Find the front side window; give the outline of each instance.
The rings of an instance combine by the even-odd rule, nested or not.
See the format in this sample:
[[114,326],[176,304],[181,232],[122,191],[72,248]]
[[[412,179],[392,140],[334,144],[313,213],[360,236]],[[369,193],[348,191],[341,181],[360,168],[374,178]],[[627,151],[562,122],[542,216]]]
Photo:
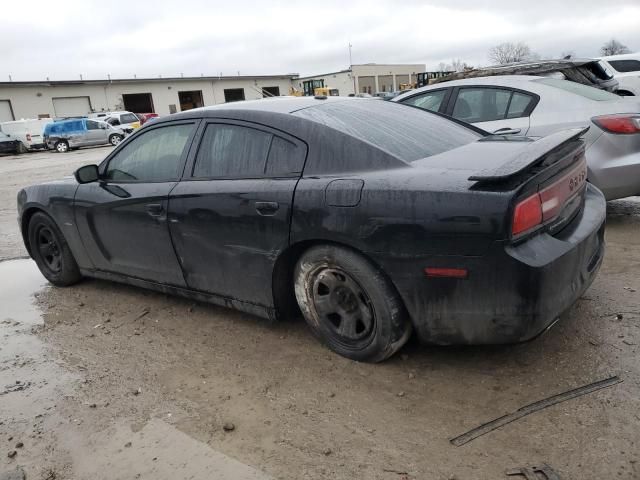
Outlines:
[[133,114],[122,114],[120,118],[120,122],[125,124],[132,123],[139,121],[139,119]]
[[182,155],[193,130],[194,124],[182,124],[157,128],[146,132],[135,138],[125,146],[110,160],[104,175],[106,179],[114,181],[128,181],[151,182],[174,181],[179,178]]
[[435,91],[432,91],[419,95],[414,96],[400,102],[405,104],[412,105],[426,110],[438,112],[446,95],[446,90],[439,90]]
[[264,176],[266,161],[269,151],[273,135],[265,132],[244,126],[220,124],[209,124],[206,128],[197,154],[193,173],[193,177],[206,178],[255,178]]
[[120,121],[116,118],[109,118],[105,120],[107,123],[113,126],[117,126],[120,125]]

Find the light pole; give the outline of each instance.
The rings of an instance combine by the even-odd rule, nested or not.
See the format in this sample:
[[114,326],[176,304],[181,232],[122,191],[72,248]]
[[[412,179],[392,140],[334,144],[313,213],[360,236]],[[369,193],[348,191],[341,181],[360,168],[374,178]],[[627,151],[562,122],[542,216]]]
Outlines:
[[358,93],[356,89],[356,82],[355,77],[353,72],[352,53],[352,44],[349,42],[348,46],[349,50],[350,71],[353,83],[354,95]]

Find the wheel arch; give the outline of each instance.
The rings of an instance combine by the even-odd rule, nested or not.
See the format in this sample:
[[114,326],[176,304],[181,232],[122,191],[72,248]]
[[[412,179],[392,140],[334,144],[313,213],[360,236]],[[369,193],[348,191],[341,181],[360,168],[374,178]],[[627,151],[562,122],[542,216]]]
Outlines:
[[395,291],[412,324],[414,322],[394,281],[374,258],[354,246],[343,242],[327,239],[317,238],[319,239],[306,239],[291,245],[279,254],[276,260],[272,274],[272,293],[276,318],[279,320],[301,316],[301,312],[298,306],[293,287],[293,275],[295,267],[302,254],[312,247],[322,245],[332,245],[349,250],[363,257],[382,273]]
[[30,221],[34,214],[39,212],[44,214],[48,216],[57,226],[57,224],[51,215],[42,207],[37,205],[26,207],[21,216],[20,223],[21,234],[23,239],[24,244],[30,257],[33,257],[30,244],[28,230]]

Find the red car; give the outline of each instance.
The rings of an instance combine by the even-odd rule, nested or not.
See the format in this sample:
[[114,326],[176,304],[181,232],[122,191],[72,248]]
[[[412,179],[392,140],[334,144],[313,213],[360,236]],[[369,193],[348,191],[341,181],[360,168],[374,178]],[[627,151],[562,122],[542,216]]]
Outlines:
[[157,118],[159,115],[156,113],[138,113],[140,114],[136,114],[140,121],[141,126],[145,124],[149,119],[153,118]]

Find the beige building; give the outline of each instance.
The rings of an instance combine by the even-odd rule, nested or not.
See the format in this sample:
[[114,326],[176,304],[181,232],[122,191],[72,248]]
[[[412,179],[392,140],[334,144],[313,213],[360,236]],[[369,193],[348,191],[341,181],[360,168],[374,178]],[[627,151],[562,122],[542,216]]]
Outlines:
[[92,112],[120,110],[128,110],[137,113],[149,113],[153,112],[164,115],[194,108],[232,101],[255,99],[271,96],[287,95],[296,75],[276,75],[270,76],[196,77],[186,78],[128,79],[63,81],[0,82],[0,122],[24,118],[62,117],[86,115]]
[[424,72],[426,68],[424,64],[379,64],[372,63],[368,64],[352,65],[350,69],[318,75],[297,78],[293,81],[294,87],[308,95],[312,94],[314,88],[327,87],[338,90],[339,95],[345,96],[357,93],[370,93],[396,91],[400,89],[400,84],[411,84],[415,82],[417,73]]

